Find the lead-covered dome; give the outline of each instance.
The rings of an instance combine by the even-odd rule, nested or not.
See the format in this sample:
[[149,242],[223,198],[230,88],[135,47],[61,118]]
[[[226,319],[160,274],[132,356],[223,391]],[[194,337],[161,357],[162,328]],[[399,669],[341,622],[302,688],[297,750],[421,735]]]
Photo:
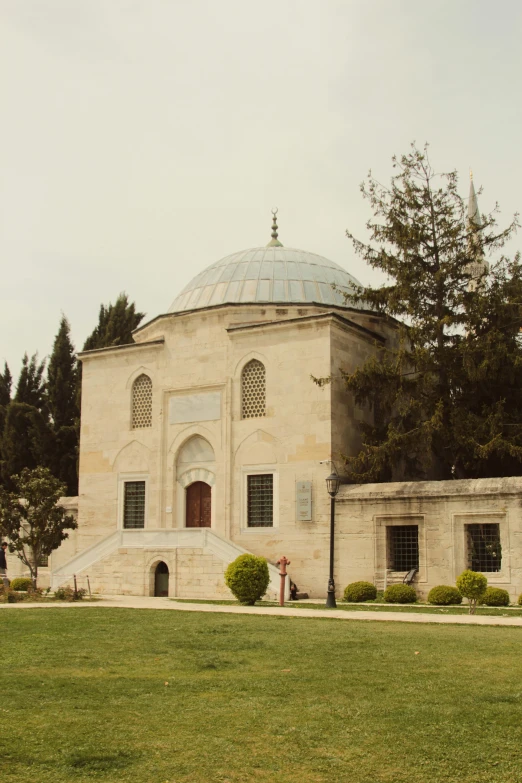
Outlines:
[[194,278],[174,301],[168,312],[179,312],[228,303],[314,303],[333,305],[345,305],[341,291],[351,292],[360,283],[339,265],[321,256],[301,250],[283,247],[277,240],[272,245],[245,250],[228,256],[214,263]]

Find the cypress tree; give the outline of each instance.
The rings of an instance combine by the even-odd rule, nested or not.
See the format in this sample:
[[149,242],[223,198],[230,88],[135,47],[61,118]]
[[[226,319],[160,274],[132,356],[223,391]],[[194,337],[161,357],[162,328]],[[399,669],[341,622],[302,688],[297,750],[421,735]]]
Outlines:
[[15,396],[14,398],[16,402],[23,403],[34,407],[40,411],[44,410],[46,406],[46,391],[44,377],[45,365],[45,361],[39,362],[37,353],[33,354],[30,360],[25,352],[22,362],[22,367],[17,384]]
[[11,399],[12,377],[9,367],[6,361],[4,364],[4,372],[0,374],[0,408],[1,406],[5,407],[10,403]]
[[46,416],[35,407],[15,400],[8,405],[6,410],[2,441],[2,450],[1,473],[2,483],[9,489],[13,488],[12,477],[25,468],[33,469],[39,466],[49,466],[54,451],[52,434]]
[[135,303],[129,303],[127,294],[121,293],[115,303],[106,306],[102,304],[100,308],[98,324],[83,345],[83,351],[132,343],[132,332],[139,325],[145,314],[136,312]]
[[53,452],[49,459],[54,476],[66,485],[68,495],[76,495],[78,490],[77,460],[78,456],[78,432],[79,414],[77,399],[78,368],[73,344],[70,338],[70,327],[66,317],[62,316],[49,362],[46,385],[49,411],[51,417],[52,443]]

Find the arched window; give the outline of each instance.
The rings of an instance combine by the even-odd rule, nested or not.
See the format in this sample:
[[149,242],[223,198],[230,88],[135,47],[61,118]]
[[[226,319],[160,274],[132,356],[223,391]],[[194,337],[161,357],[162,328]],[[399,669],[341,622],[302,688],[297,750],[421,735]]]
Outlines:
[[132,429],[152,427],[152,382],[149,376],[142,374],[134,381],[132,388],[131,423]]
[[242,407],[242,419],[265,416],[266,396],[266,375],[265,366],[258,359],[253,359],[247,363],[243,369],[241,379]]

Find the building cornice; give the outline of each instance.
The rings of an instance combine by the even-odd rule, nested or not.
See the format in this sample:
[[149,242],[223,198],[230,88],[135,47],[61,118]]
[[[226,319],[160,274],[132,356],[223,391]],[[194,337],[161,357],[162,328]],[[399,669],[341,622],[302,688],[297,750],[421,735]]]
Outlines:
[[239,332],[283,327],[287,325],[293,325],[297,323],[310,323],[323,321],[328,322],[332,322],[349,331],[355,331],[365,336],[383,343],[385,342],[385,338],[369,329],[360,325],[353,321],[333,311],[329,311],[322,313],[290,318],[244,324],[230,325],[226,330],[231,334]]
[[146,348],[157,348],[164,345],[164,337],[155,340],[139,343],[131,343],[84,351],[77,354],[77,358],[84,360],[96,356],[103,355],[125,350],[130,351],[130,350]]

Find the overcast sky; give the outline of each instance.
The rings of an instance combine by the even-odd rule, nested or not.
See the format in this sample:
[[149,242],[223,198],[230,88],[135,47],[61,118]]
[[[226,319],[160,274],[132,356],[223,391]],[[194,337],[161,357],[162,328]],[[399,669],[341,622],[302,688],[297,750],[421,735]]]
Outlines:
[[[16,377],[23,352],[49,354],[62,311],[69,318],[78,350],[97,322],[98,308],[125,290],[150,319],[165,310],[194,274],[233,251],[266,244],[270,238],[271,208],[277,205],[282,244],[319,253],[342,265],[364,283],[376,282],[375,274],[356,258],[344,233],[347,227],[364,238],[369,211],[358,189],[369,168],[383,181],[391,177],[391,155],[406,152],[411,141],[430,142],[432,160],[439,170],[459,170],[462,196],[468,194],[470,165],[477,185],[485,187],[479,206],[485,212],[499,200],[506,223],[514,211],[521,211],[522,115],[522,2],[516,0],[111,0],[0,0],[0,199],[1,317],[0,360],[7,359]],[[520,234],[508,248],[512,253],[521,245]]]

